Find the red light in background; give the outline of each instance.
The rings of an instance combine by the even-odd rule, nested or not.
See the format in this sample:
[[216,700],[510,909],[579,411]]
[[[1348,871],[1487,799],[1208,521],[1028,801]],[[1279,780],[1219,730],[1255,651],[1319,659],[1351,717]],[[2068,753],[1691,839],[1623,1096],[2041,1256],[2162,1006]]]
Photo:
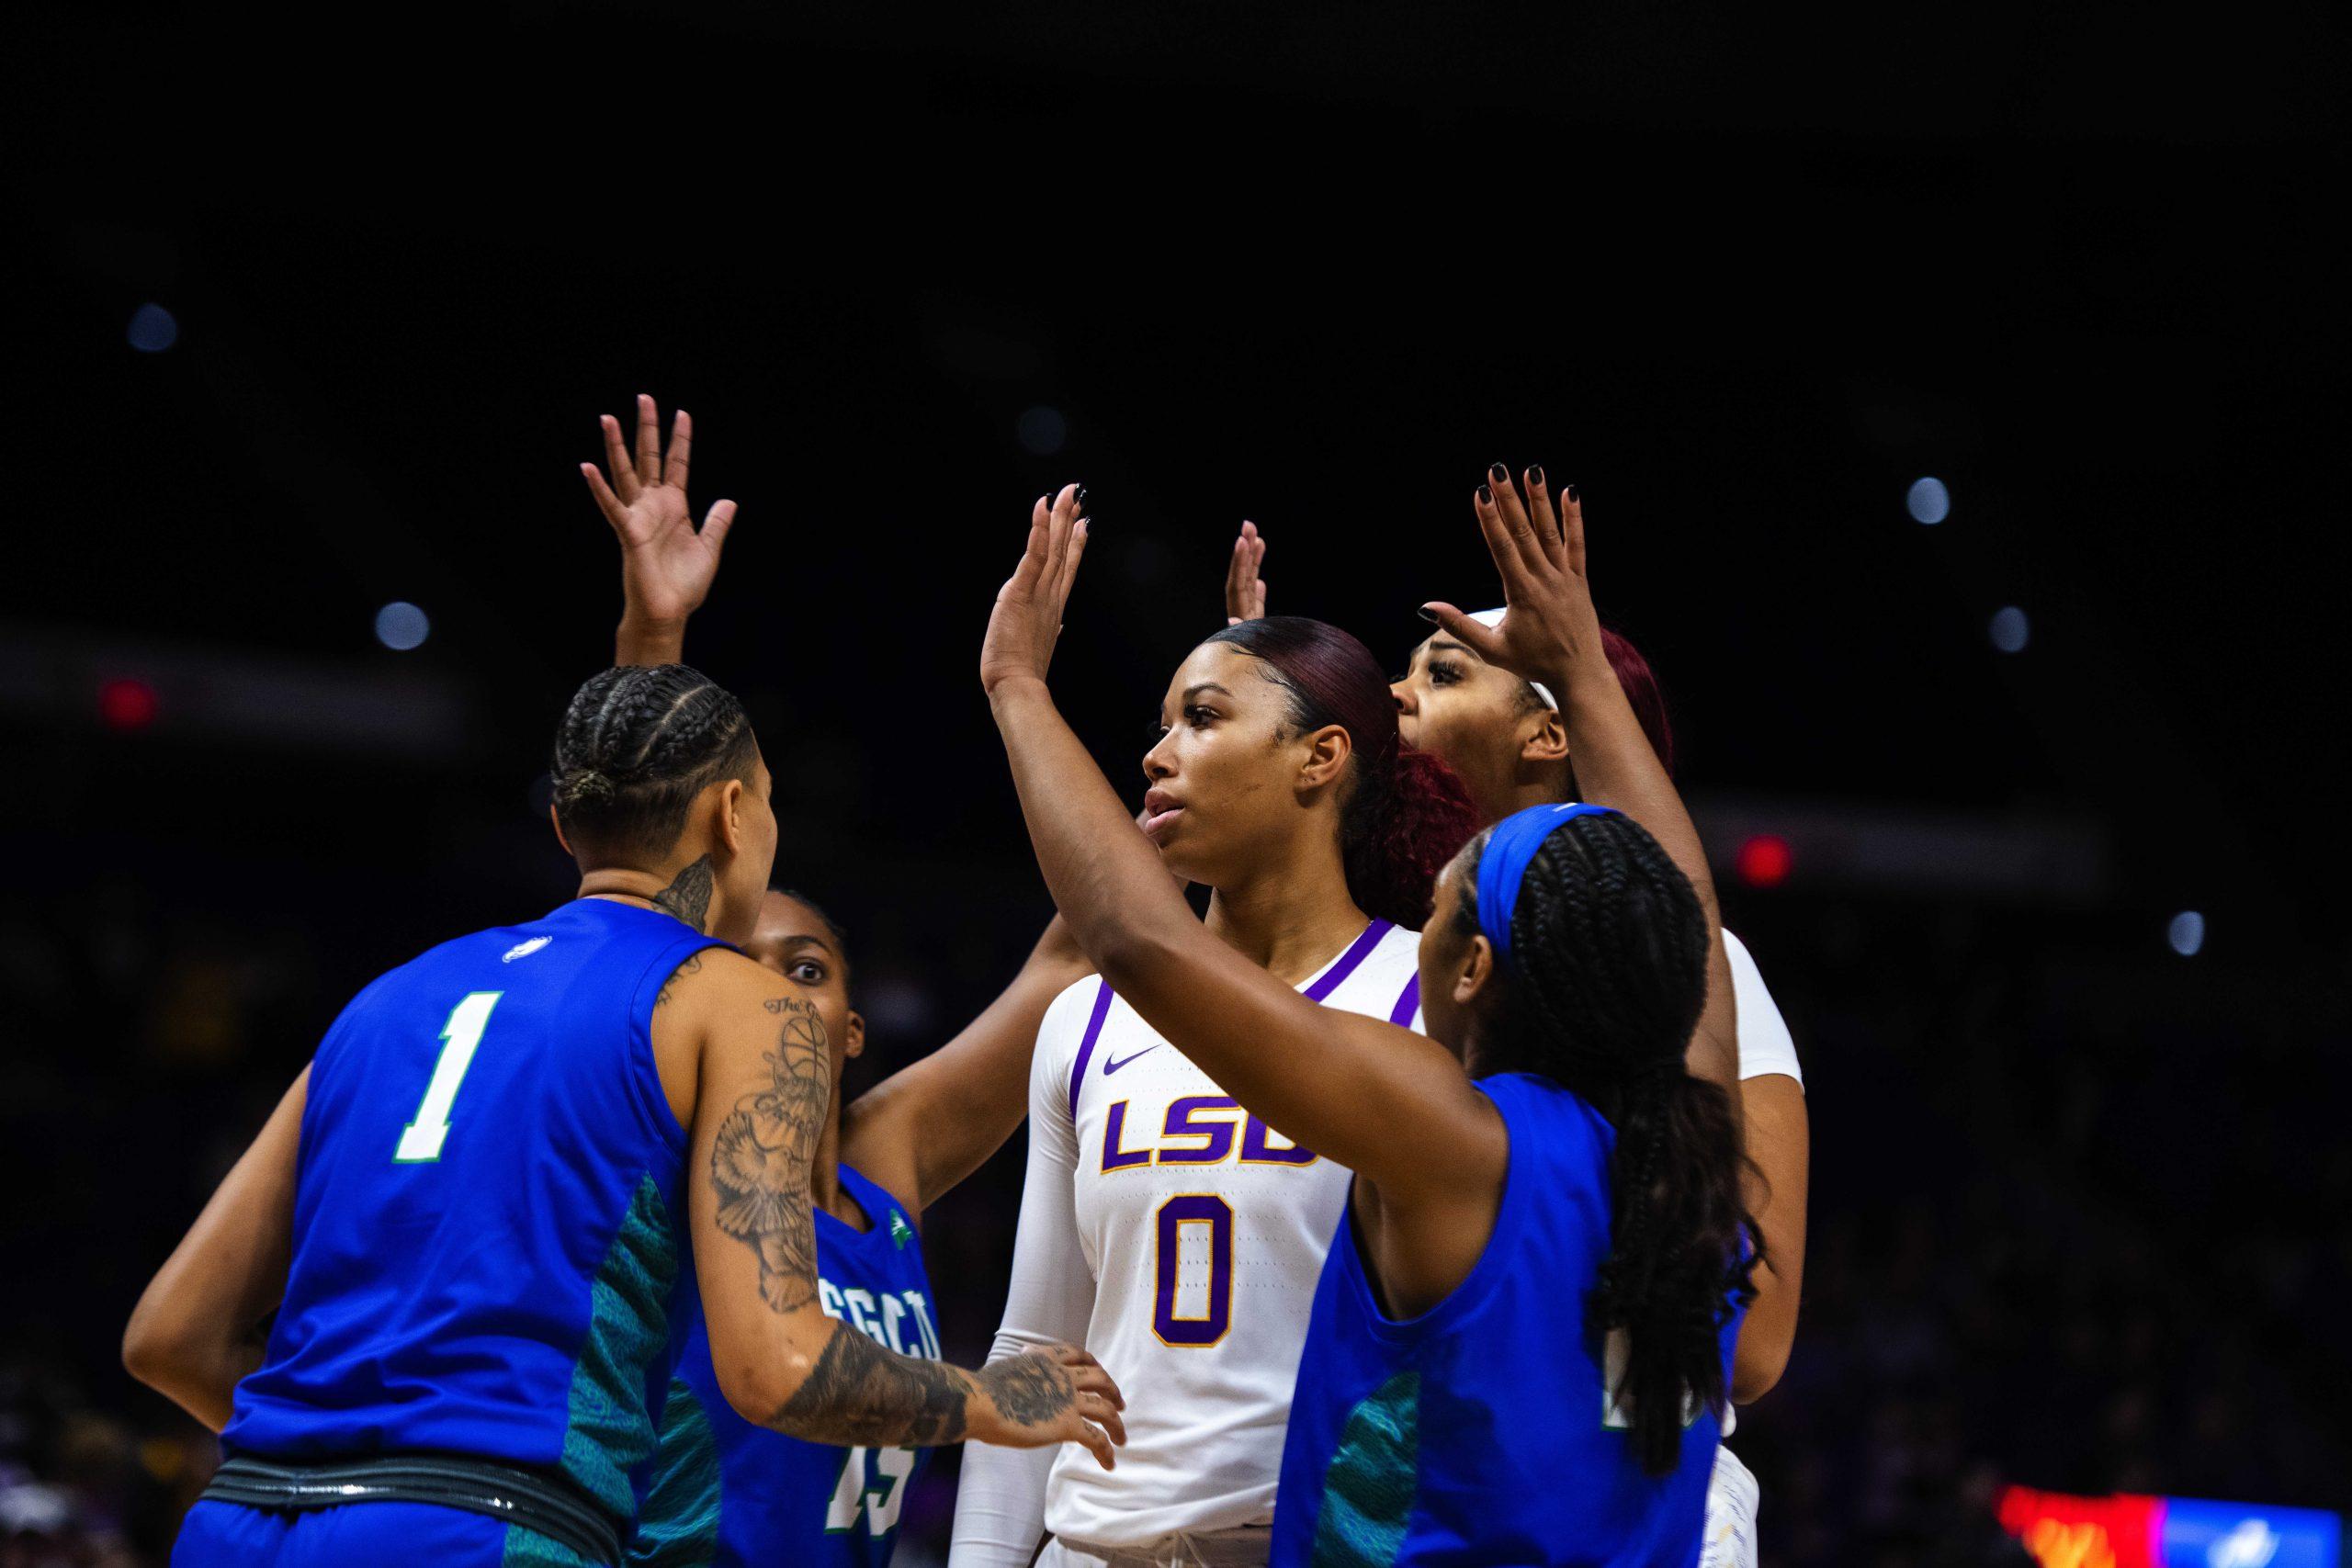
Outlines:
[[1736,855],[1735,868],[1741,880],[1750,887],[1774,887],[1785,881],[1792,868],[1792,853],[1786,840],[1777,836],[1766,834],[1753,836],[1741,844]]
[[153,687],[143,681],[128,677],[109,679],[101,684],[98,694],[98,705],[101,720],[107,728],[120,731],[142,729],[153,722],[159,712],[159,699]]

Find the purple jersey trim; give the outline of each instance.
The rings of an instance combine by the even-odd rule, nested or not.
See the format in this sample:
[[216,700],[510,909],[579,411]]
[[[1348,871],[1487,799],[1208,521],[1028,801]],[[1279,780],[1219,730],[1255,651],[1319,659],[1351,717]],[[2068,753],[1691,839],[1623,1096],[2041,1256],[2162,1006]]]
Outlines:
[[1347,950],[1303,993],[1308,1000],[1320,1003],[1354,971],[1387,932],[1395,929],[1392,922],[1375,918]]
[[1405,985],[1389,1016],[1391,1023],[1409,1028],[1419,1003],[1419,981],[1416,972]]
[[1070,1114],[1074,1122],[1081,1081],[1105,1021],[1114,993],[1106,980],[1100,980],[1097,995],[1077,1054],[1070,1079],[1069,1098]]

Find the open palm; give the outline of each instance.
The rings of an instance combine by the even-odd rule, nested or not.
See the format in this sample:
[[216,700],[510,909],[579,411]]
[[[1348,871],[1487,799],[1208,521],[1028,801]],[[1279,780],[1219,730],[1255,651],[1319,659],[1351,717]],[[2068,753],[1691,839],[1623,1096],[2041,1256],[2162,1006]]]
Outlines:
[[715,503],[697,531],[686,495],[693,425],[685,410],[675,412],[667,455],[662,451],[654,400],[639,396],[635,459],[624,446],[619,422],[609,415],[601,419],[610,480],[592,463],[581,468],[593,496],[621,542],[625,592],[630,614],[654,623],[682,622],[702,604],[715,578],[720,553],[736,512],[735,502],[725,499]]

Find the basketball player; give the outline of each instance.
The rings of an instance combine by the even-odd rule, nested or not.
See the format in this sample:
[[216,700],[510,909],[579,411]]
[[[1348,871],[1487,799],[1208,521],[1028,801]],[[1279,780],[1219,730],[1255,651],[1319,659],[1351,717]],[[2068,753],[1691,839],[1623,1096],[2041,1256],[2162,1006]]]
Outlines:
[[[725,1401],[743,1416],[813,1440],[859,1444],[1082,1441],[1106,1464],[1119,1433],[1115,1388],[1084,1353],[1065,1347],[978,1374],[890,1352],[820,1310],[808,1177],[825,1122],[829,1025],[812,1003],[727,944],[747,938],[775,853],[769,773],[740,704],[695,671],[673,665],[600,672],[575,694],[555,741],[553,824],[581,867],[580,897],[542,919],[457,939],[379,978],[348,1005],[274,1115],[141,1299],[125,1336],[129,1368],[220,1432],[227,1459],[182,1529],[177,1564],[617,1563],[653,1448],[655,1418],[686,1323],[703,1314]],[[277,1316],[258,1357],[242,1347],[273,1306]]]
[[1700,841],[1600,652],[1577,519],[1566,534],[1481,487],[1476,507],[1511,608],[1498,629],[1436,606],[1453,634],[1558,690],[1590,805],[1544,807],[1506,818],[1448,867],[1418,958],[1431,1040],[1379,1019],[1310,1006],[1191,921],[1089,756],[1057,714],[1043,676],[1069,586],[1070,514],[1038,505],[1020,567],[997,597],[980,666],[1048,886],[1104,976],[1170,1043],[1206,1068],[1254,1115],[1355,1171],[1306,1337],[1285,1450],[1273,1562],[1692,1563],[1746,1286],[1734,1003]]
[[[1217,1076],[1167,1041],[1113,986],[1088,979],[1065,993],[1047,1013],[1032,1065],[1029,1170],[999,1355],[1067,1336],[1081,1337],[1125,1387],[1149,1387],[1108,1486],[1069,1464],[999,1464],[976,1450],[967,1454],[958,1495],[953,1568],[1029,1563],[1046,1530],[1046,1564],[1148,1562],[1264,1562],[1284,1424],[1316,1279],[1344,1200],[1348,1174],[1311,1144],[1283,1137],[1238,1106]],[[1170,682],[1160,713],[1165,734],[1147,755],[1144,832],[1164,856],[1159,896],[1172,897],[1168,871],[1213,889],[1202,939],[1318,1016],[1366,1015],[1410,1028],[1420,1016],[1413,953],[1434,874],[1470,831],[1469,801],[1441,764],[1397,743],[1395,708],[1376,661],[1354,637],[1317,622],[1279,616],[1225,629],[1192,651]],[[1082,539],[1075,487],[1038,511]],[[1075,571],[1075,540],[1060,567]]]
[[[1030,1052],[1047,1004],[1091,967],[1056,919],[1011,987],[959,1035],[842,1108],[842,1070],[865,1047],[865,1021],[852,1006],[850,955],[838,926],[818,906],[798,895],[769,891],[745,952],[818,1010],[831,1043],[829,1114],[810,1170],[820,1305],[899,1352],[936,1359],[940,1348],[920,1233],[924,1209],[989,1157],[1019,1125],[1026,1111]],[[928,1453],[914,1446],[834,1446],[807,1441],[747,1422],[725,1403],[705,1332],[692,1330],[662,1414],[659,1458],[630,1554],[631,1564],[886,1564],[895,1545],[901,1506]],[[610,480],[592,464],[582,473],[622,547],[624,607],[615,656],[618,665],[677,662],[688,620],[708,596],[734,505],[718,502],[697,532],[685,491],[693,426],[684,410],[674,415],[668,463],[662,461],[653,400],[639,397],[633,458],[616,419],[601,420]]]
[[[1757,1168],[1747,1200],[1765,1241],[1766,1256],[1753,1275],[1758,1292],[1741,1329],[1732,1390],[1736,1404],[1752,1403],[1778,1382],[1793,1341],[1801,1291],[1809,1172],[1809,1126],[1802,1074],[1791,1033],[1747,948],[1727,929],[1724,940],[1737,1001],[1742,1105],[1747,1153]],[[1466,782],[1485,825],[1532,805],[1579,799],[1564,724],[1549,688],[1483,660],[1477,652],[1440,629],[1415,649],[1407,674],[1394,684],[1405,739],[1443,757]],[[1755,1478],[1727,1447],[1719,1456],[1709,1495],[1706,1568],[1753,1568],[1758,1493]],[[1604,626],[1603,653],[1664,767],[1673,773],[1674,740],[1662,693],[1648,661],[1630,639]],[[1265,540],[1254,523],[1244,523],[1229,562],[1225,592],[1228,623],[1263,613]],[[1545,488],[1539,467],[1524,475],[1531,494]],[[1473,617],[1489,628],[1502,618],[1498,609]],[[1580,499],[1570,486],[1564,505],[1580,514]],[[1506,478],[1498,464],[1492,483]]]

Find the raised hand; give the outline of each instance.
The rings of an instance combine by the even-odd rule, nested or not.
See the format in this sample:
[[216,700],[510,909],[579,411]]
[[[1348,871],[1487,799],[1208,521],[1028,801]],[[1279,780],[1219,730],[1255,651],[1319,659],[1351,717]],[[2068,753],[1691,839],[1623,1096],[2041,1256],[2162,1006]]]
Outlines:
[[1254,523],[1245,520],[1230,559],[1224,591],[1227,626],[1266,616],[1267,589],[1261,574],[1266,546]]
[[1041,496],[1034,504],[1028,538],[1020,564],[998,593],[986,633],[981,659],[983,690],[992,693],[1004,682],[1023,677],[1044,680],[1086,540],[1088,522],[1080,513],[1082,490],[1071,483],[1051,498]]
[[1034,1449],[1069,1440],[1084,1445],[1106,1471],[1114,1468],[1114,1448],[1127,1441],[1122,1416],[1125,1402],[1116,1384],[1091,1354],[1071,1345],[1055,1344],[994,1361],[974,1375],[981,1392],[988,1395],[994,1420],[980,1413],[971,1427],[971,1437],[1002,1446]]
[[1490,629],[1449,603],[1431,603],[1422,607],[1444,630],[1488,661],[1551,686],[1566,699],[1569,686],[1598,680],[1614,683],[1602,648],[1600,623],[1587,581],[1583,517],[1574,486],[1556,513],[1539,466],[1525,470],[1525,501],[1499,462],[1474,495],[1474,510],[1502,581],[1507,614]]
[[715,577],[721,550],[738,509],[731,500],[718,501],[696,531],[686,491],[692,435],[691,418],[684,409],[675,412],[667,456],[662,450],[654,400],[642,394],[638,399],[635,458],[624,446],[619,421],[608,415],[600,419],[610,480],[592,462],[580,465],[584,480],[621,544],[625,601],[622,662],[662,662],[668,660],[628,657],[632,630],[673,657],[688,616],[703,604]]

